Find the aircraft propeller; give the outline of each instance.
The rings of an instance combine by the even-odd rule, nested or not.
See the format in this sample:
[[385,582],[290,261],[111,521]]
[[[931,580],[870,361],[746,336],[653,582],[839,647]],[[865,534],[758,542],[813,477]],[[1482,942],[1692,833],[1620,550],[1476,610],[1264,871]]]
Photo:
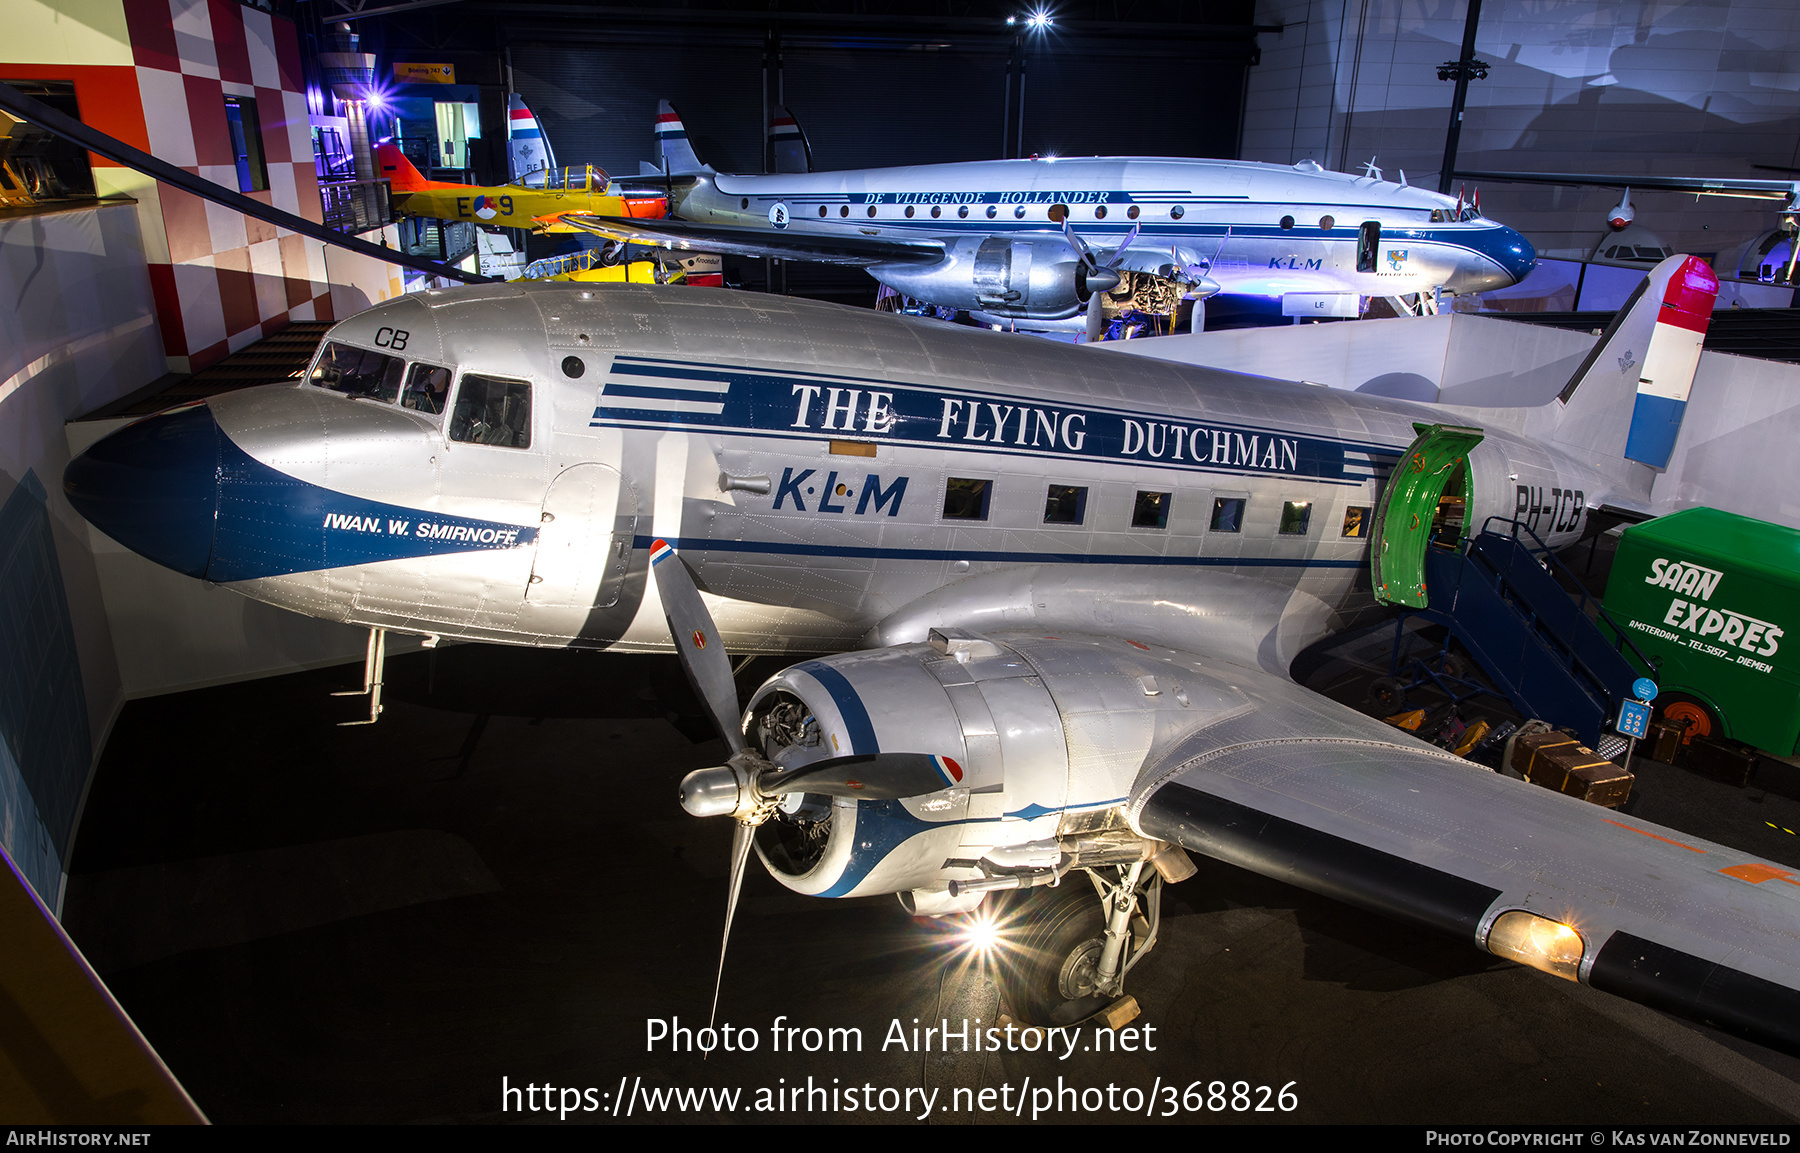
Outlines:
[[890,800],[936,792],[961,782],[963,768],[949,757],[912,753],[879,753],[842,756],[783,770],[749,745],[742,730],[735,682],[725,647],[687,567],[664,540],[654,542],[650,561],[666,618],[683,667],[731,755],[724,766],[695,770],[683,779],[678,795],[684,810],[695,816],[732,816],[735,823],[726,915],[713,1006],[715,1020],[726,951],[756,826],[771,818],[783,797],[797,793],[870,800]]
[[1126,251],[1138,236],[1141,226],[1135,224],[1104,265],[1099,263],[1087,243],[1074,231],[1066,214],[1062,222],[1067,242],[1076,252],[1083,267],[1080,275],[1089,294],[1085,340],[1091,344],[1099,339],[1103,322],[1103,310],[1100,306],[1099,295],[1117,287],[1122,280],[1117,269]]

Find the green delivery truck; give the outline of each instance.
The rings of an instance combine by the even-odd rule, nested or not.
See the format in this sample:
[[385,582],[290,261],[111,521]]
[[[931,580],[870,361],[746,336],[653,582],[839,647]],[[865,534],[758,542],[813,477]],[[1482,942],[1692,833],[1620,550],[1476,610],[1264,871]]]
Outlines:
[[1633,526],[1622,532],[1604,599],[1605,608],[1646,656],[1659,660],[1657,710],[1668,718],[1690,718],[1692,735],[1724,736],[1784,756],[1800,749],[1800,589],[1800,531],[1708,508],[1692,508]]

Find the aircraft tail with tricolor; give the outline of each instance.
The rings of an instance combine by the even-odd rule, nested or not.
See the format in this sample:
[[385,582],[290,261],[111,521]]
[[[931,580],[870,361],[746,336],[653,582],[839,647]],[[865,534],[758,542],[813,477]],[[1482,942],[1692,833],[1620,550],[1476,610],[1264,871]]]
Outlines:
[[655,126],[660,171],[668,176],[687,175],[712,172],[712,168],[700,161],[688,138],[688,134],[680,115],[668,100],[660,100],[658,106],[658,113]]
[[522,182],[532,173],[556,168],[556,163],[550,143],[539,122],[520,94],[515,92],[510,96],[508,145],[509,179],[513,182]]
[[812,171],[812,158],[808,141],[792,113],[785,107],[777,107],[772,112],[766,129],[773,167],[771,171],[777,173],[807,173]]
[[1715,272],[1697,256],[1675,255],[1658,264],[1630,296],[1559,395],[1561,413],[1552,440],[1606,457],[1622,458],[1658,469],[1668,466],[1687,405],[1719,285]]

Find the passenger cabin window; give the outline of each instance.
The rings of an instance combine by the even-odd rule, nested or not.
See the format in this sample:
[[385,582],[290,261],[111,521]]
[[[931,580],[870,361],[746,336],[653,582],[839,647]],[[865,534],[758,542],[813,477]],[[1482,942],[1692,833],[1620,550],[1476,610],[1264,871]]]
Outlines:
[[950,477],[947,482],[942,516],[946,519],[975,520],[984,521],[988,519],[989,501],[993,482],[985,479],[971,479]]
[[430,415],[439,415],[444,411],[452,376],[451,369],[415,362],[408,372],[405,390],[402,397],[402,407]]
[[472,373],[463,375],[449,429],[449,436],[452,441],[503,447],[526,448],[530,447],[530,386],[528,382],[489,377]]
[[1247,498],[1235,497],[1215,498],[1210,525],[1210,530],[1218,532],[1238,533],[1242,531],[1242,521]]
[[1049,485],[1044,516],[1045,524],[1083,524],[1085,519],[1085,507],[1088,491],[1086,487],[1055,485]]
[[1346,508],[1341,535],[1346,538],[1365,538],[1369,531],[1371,508],[1367,506],[1350,506]]
[[1310,520],[1311,502],[1303,501],[1288,501],[1284,503],[1278,532],[1282,535],[1293,535],[1302,536],[1307,535]]
[[399,395],[405,367],[403,359],[330,341],[325,347],[314,367],[311,377],[312,384],[350,396],[392,403]]
[[1140,527],[1161,529],[1166,527],[1172,498],[1172,493],[1161,492],[1137,491],[1135,499],[1132,521],[1132,527]]

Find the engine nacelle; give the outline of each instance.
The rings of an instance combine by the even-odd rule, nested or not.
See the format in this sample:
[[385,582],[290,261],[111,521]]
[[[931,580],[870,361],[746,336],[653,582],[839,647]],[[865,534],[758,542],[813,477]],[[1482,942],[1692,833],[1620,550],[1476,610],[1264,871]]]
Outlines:
[[[1060,239],[1014,240],[1003,237],[965,237],[948,244],[944,260],[932,265],[886,264],[869,267],[870,275],[899,292],[937,305],[1016,318],[1061,319],[1074,316],[1092,295],[1086,266],[1072,247]],[[1093,287],[1105,288],[1117,283],[1113,273],[1102,271],[1107,282]]]
[[1608,212],[1608,222],[1610,229],[1614,232],[1623,231],[1635,218],[1635,212],[1627,190],[1619,203]]
[[918,909],[964,909],[974,902],[943,896],[953,882],[1043,883],[1059,867],[1148,858],[1157,846],[1130,831],[1121,808],[1154,738],[1158,712],[1178,711],[1186,721],[1217,694],[1168,658],[1131,642],[1083,637],[1004,636],[993,639],[951,629],[934,631],[930,641],[803,662],[775,675],[758,690],[750,705],[746,735],[782,770],[832,758],[879,753],[925,753],[951,757],[963,767],[958,786],[894,802],[788,796],[781,813],[759,827],[755,846],[773,877],[799,893],[832,897],[904,892]]

